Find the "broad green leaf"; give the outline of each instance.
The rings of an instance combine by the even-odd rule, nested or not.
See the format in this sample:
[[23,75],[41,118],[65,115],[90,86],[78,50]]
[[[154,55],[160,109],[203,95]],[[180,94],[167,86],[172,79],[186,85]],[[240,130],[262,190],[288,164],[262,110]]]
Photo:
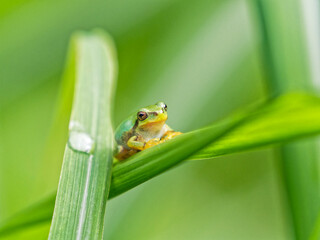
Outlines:
[[[301,93],[293,93],[282,96],[263,105],[255,110],[239,113],[224,120],[204,128],[187,133],[177,137],[167,142],[146,150],[137,154],[125,162],[116,164],[113,168],[113,174],[109,198],[115,197],[124,192],[146,181],[180,163],[190,155],[206,145],[210,143],[208,147],[189,157],[189,159],[211,158],[242,151],[254,149],[272,144],[277,144],[320,133],[320,99],[314,96]],[[5,232],[9,225],[0,228],[0,236]],[[16,227],[16,229],[25,227],[20,225],[10,226],[12,232]],[[47,219],[41,218],[44,221],[50,221],[52,215],[48,214]],[[16,216],[18,222],[19,215]]]
[[111,123],[111,107],[114,86],[117,73],[117,69],[114,46],[109,36],[97,30],[91,33],[79,33],[74,36],[72,43],[72,54],[69,68],[74,68],[75,74],[70,74],[71,78],[75,77],[74,97],[69,127],[69,139],[66,146],[54,211],[50,232],[49,239],[94,239],[102,238],[105,208],[110,186],[111,178],[113,135]]

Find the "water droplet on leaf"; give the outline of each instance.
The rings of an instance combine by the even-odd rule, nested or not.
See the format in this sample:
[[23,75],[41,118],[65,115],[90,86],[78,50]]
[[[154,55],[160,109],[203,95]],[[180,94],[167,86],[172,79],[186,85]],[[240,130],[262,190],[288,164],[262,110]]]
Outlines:
[[93,153],[94,147],[94,141],[90,136],[88,133],[80,131],[71,131],[69,136],[69,140],[68,141],[69,145],[73,150],[90,154]]

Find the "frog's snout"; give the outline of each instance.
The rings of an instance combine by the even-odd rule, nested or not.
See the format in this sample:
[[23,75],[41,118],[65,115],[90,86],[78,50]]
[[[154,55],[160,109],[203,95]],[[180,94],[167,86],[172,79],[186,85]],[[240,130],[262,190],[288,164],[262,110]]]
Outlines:
[[158,114],[158,119],[161,121],[166,121],[168,117],[166,112],[161,112],[163,113]]

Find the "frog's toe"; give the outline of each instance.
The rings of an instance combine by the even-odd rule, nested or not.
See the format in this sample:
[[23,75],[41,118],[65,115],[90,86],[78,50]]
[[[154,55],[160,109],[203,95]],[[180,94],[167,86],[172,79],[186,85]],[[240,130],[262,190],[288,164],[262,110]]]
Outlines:
[[154,138],[152,139],[147,142],[146,143],[144,148],[146,149],[156,145],[160,143],[161,143],[160,138]]
[[163,141],[169,140],[177,136],[183,134],[180,132],[170,131],[166,133],[162,138]]

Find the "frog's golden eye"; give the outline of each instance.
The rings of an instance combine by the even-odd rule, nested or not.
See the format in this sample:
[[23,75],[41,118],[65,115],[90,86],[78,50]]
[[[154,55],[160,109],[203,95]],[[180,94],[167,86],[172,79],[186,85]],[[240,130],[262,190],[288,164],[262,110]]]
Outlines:
[[146,112],[142,111],[141,111],[137,113],[137,118],[141,121],[145,120],[148,116],[148,114]]

